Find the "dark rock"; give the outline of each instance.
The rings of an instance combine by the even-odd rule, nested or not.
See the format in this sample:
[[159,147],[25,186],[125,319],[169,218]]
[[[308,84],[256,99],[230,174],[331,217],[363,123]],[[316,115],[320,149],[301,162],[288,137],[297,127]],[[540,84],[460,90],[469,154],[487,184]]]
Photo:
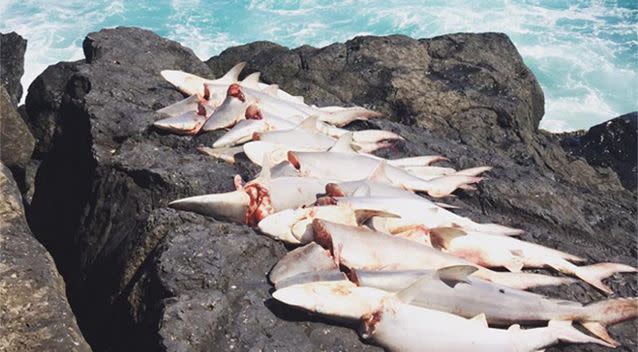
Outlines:
[[15,172],[22,173],[30,159],[34,149],[35,140],[26,124],[16,109],[16,107],[12,101],[4,86],[0,86],[0,159],[4,164]]
[[23,89],[20,82],[21,78],[24,73],[24,58],[28,42],[15,32],[4,34],[0,32],[0,85],[5,87],[11,98],[14,105],[17,105],[22,96]]
[[0,271],[0,296],[2,300],[0,319],[0,350],[8,352],[19,351],[91,351],[81,334],[66,298],[64,281],[57,271],[52,258],[42,245],[34,238],[26,223],[21,196],[8,168],[0,162],[0,239]]
[[584,157],[590,165],[598,167],[608,167],[615,171],[625,188],[631,191],[636,191],[638,176],[637,170],[638,166],[638,112],[632,112],[592,127],[586,132],[566,134],[561,140],[561,144],[573,155]]
[[[490,164],[495,167],[476,192],[459,192],[452,202],[463,208],[458,212],[481,221],[497,222],[526,229],[525,239],[571,252],[594,261],[635,262],[636,198],[621,186],[618,179],[566,154],[553,135],[537,130],[543,111],[543,92],[507,37],[500,34],[457,34],[419,41],[404,36],[364,37],[318,49],[306,46],[292,50],[271,43],[260,42],[230,49],[203,64],[186,48],[141,29],[118,28],[90,34],[84,44],[86,60],[52,66],[44,74],[54,79],[41,79],[30,87],[26,106],[32,125],[45,125],[52,132],[36,180],[30,218],[34,231],[52,252],[68,284],[72,302],[85,335],[96,350],[197,350],[258,349],[288,351],[377,349],[361,343],[352,329],[335,325],[272,301],[265,274],[286,249],[242,226],[213,221],[197,215],[165,209],[166,203],[177,198],[233,189],[232,177],[236,172],[249,180],[257,170],[242,159],[233,166],[197,154],[197,144],[211,144],[221,133],[210,133],[194,137],[167,135],[148,126],[159,117],[152,111],[182,98],[159,74],[160,69],[179,69],[210,77],[220,75],[242,59],[249,63],[246,72],[261,71],[263,79],[317,104],[358,104],[386,112],[387,119],[356,123],[351,128],[383,128],[402,134],[408,141],[384,153],[391,157],[438,153],[448,156],[458,168]],[[543,290],[553,296],[588,302],[603,297],[585,284]],[[607,282],[619,296],[637,296],[636,275],[616,275]],[[628,349],[635,347],[636,321],[615,326],[611,331]],[[597,352],[601,348],[577,346]]]
[[27,93],[25,106],[27,121],[32,132],[36,139],[36,143],[34,157],[41,159],[45,157],[51,146],[51,142],[56,133],[59,126],[58,119],[61,112],[62,99],[66,91],[67,81],[76,71],[76,67],[77,63],[65,62],[60,63],[50,66],[32,82]]

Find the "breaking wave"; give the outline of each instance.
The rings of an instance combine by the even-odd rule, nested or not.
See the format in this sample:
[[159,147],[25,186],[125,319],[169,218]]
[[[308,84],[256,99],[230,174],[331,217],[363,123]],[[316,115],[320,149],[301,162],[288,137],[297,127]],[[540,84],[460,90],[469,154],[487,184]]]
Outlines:
[[546,114],[540,126],[549,130],[560,131],[585,128],[620,114],[638,109],[638,39],[637,35],[638,5],[635,1],[504,1],[433,1],[426,4],[415,0],[357,1],[288,0],[238,1],[163,0],[130,2],[118,1],[81,1],[5,0],[0,3],[0,32],[16,31],[29,40],[23,82],[25,87],[50,64],[82,58],[81,41],[88,32],[118,25],[143,27],[178,41],[191,48],[203,60],[231,46],[258,40],[269,40],[291,47],[307,44],[321,46],[337,41],[343,41],[357,35],[371,34],[378,35],[400,33],[416,37],[429,37],[446,33],[469,31],[476,32],[495,31],[507,33],[539,80],[544,90],[546,99]]

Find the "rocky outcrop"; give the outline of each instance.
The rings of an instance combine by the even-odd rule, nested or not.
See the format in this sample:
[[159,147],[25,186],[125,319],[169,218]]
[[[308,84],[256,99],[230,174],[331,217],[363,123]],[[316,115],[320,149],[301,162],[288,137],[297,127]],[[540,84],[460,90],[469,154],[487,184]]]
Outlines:
[[24,72],[24,57],[27,45],[27,41],[15,32],[4,34],[0,32],[0,85],[5,87],[14,104],[18,103],[22,96],[23,89],[21,85],[20,80]]
[[18,112],[5,87],[0,86],[0,159],[5,165],[13,170],[24,170],[32,155],[35,141],[28,127]]
[[10,171],[0,162],[0,296],[2,300],[0,311],[0,350],[8,352],[45,350],[50,351],[91,351],[81,334],[66,298],[64,281],[57,271],[53,260],[46,250],[32,235],[27,225],[19,191]]
[[598,167],[609,167],[617,174],[625,188],[635,192],[638,180],[638,112],[632,112],[592,127],[586,132],[579,132],[568,134],[562,138],[561,143],[571,154],[585,158],[590,165]]
[[[388,118],[354,124],[352,128],[383,128],[402,134],[407,142],[384,152],[391,157],[437,153],[448,156],[458,168],[489,164],[496,167],[475,193],[459,192],[451,202],[462,207],[460,213],[482,220],[498,222],[527,229],[526,238],[597,261],[635,262],[636,197],[619,185],[618,178],[603,174],[584,161],[567,155],[553,136],[537,130],[543,111],[543,92],[507,37],[500,34],[457,34],[419,41],[401,36],[359,38],[319,49],[306,46],[292,50],[264,41],[229,49],[204,64],[188,49],[140,28],[116,28],[89,34],[84,44],[85,60],[51,66],[30,87],[26,105],[32,127],[47,132],[38,136],[44,158],[37,174],[30,219],[34,231],[52,253],[69,286],[70,298],[85,334],[96,350],[202,350],[257,349],[286,351],[335,350],[379,350],[360,342],[352,328],[331,325],[271,300],[265,273],[287,249],[247,228],[165,208],[169,201],[186,196],[233,190],[232,176],[238,173],[249,180],[257,170],[241,157],[234,166],[205,157],[194,149],[199,144],[210,145],[222,133],[208,133],[193,137],[164,134],[149,127],[159,116],[153,111],[182,98],[158,73],[163,69],[178,69],[206,76],[217,76],[240,60],[248,61],[247,73],[259,69],[264,79],[317,104],[357,104],[383,111]],[[545,291],[555,296],[587,302],[602,297],[588,286],[579,283]],[[638,295],[635,275],[617,275],[607,282],[620,297]],[[635,321],[614,327],[611,332],[629,349],[636,332]],[[577,350],[601,351],[591,345]]]

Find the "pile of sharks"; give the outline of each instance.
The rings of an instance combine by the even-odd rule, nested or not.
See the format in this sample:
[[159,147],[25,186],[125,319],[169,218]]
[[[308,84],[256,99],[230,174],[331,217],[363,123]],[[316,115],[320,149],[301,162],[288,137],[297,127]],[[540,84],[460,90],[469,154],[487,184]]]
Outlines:
[[[583,258],[516,238],[523,230],[492,223],[480,223],[454,213],[454,207],[440,201],[460,188],[470,192],[490,168],[483,166],[462,170],[431,165],[448,159],[437,154],[388,160],[371,153],[393,145],[404,138],[390,131],[376,130],[351,131],[341,128],[354,121],[379,117],[378,113],[362,107],[314,106],[274,85],[262,83],[258,72],[238,80],[245,63],[239,63],[219,79],[208,79],[180,71],[166,70],[160,74],[188,97],[158,111],[164,117],[153,124],[155,128],[186,136],[216,130],[228,130],[211,147],[198,147],[202,153],[233,163],[240,152],[262,168],[258,176],[247,183],[238,175],[233,179],[236,191],[190,197],[170,202],[170,207],[251,226],[263,234],[296,247],[279,260],[269,274],[275,300],[328,318],[358,326],[361,337],[390,351],[538,351],[557,343],[593,343],[613,348],[620,344],[609,335],[607,326],[638,316],[638,298],[613,298],[589,304],[552,298],[526,291],[533,287],[568,284],[579,278],[607,295],[614,292],[601,281],[617,272],[636,272],[636,267],[613,263],[586,264]],[[548,268],[565,275],[558,276],[522,271],[535,268]],[[574,322],[587,330],[587,334],[575,328]]]

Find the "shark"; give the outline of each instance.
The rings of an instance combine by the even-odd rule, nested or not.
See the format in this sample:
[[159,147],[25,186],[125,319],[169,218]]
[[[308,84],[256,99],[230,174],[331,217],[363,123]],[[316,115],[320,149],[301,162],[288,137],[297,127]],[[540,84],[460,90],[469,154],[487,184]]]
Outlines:
[[[344,143],[339,142],[347,141],[349,137],[342,137],[336,146],[326,152],[316,152],[288,151],[287,156],[288,161],[298,170],[300,175],[334,180],[339,182],[356,181],[367,178],[384,160],[374,156],[342,151],[341,147]],[[385,182],[397,187],[428,193],[431,197],[442,197],[450,195],[453,191],[462,186],[478,182],[482,179],[476,176],[456,175],[444,176],[429,180],[425,180],[413,175],[401,168],[388,163],[385,167]]]
[[[378,231],[395,234],[411,230],[423,228],[427,229],[449,227],[467,231],[479,232],[490,235],[505,236],[516,236],[522,234],[523,230],[493,223],[477,223],[469,218],[458,215],[436,203],[420,197],[404,197],[395,195],[387,196],[376,196],[356,195],[351,197],[335,197],[333,203],[347,205],[354,209],[363,208],[376,210],[399,215],[399,218],[373,218],[367,223],[370,227]],[[327,186],[328,194],[340,195],[340,189],[335,190],[330,182]]]
[[[538,294],[511,288],[493,283],[471,276],[477,269],[471,266],[451,266],[436,270],[370,271],[348,270],[347,277],[358,286],[376,288],[391,292],[398,292],[414,283],[414,298],[410,304],[442,311],[469,318],[483,314],[490,326],[509,326],[513,324],[539,324],[554,320],[576,321],[591,332],[611,345],[620,346],[618,342],[609,335],[605,327],[638,317],[638,297],[609,299],[584,305],[578,302],[551,298]],[[290,278],[280,284],[317,281],[340,280],[340,276],[323,274],[303,279]],[[326,268],[325,273],[334,272],[333,268]]]
[[371,230],[364,227],[356,227],[333,223],[319,219],[314,219],[312,224],[313,232],[313,241],[331,252],[337,263],[353,269],[380,270],[421,269],[439,269],[443,267],[454,265],[467,265],[476,267],[475,276],[492,282],[515,288],[524,289],[538,286],[557,285],[574,282],[571,278],[556,277],[539,274],[522,272],[517,273],[507,272],[497,272],[419,243],[410,240]]
[[477,232],[466,232],[461,229],[452,227],[442,228],[433,228],[429,230],[430,242],[434,247],[451,254],[468,260],[474,263],[487,267],[494,268],[503,267],[512,272],[518,272],[523,268],[538,268],[549,267],[568,275],[573,275],[588,283],[606,294],[612,294],[612,290],[603,283],[601,280],[618,272],[637,272],[636,268],[628,265],[615,263],[601,263],[583,266],[578,266],[573,263],[583,263],[584,259],[564,252],[533,243],[510,237],[494,236]]
[[189,197],[170,202],[169,206],[179,210],[192,211],[204,215],[249,225],[255,227],[263,219],[269,215],[281,210],[297,208],[314,204],[318,194],[324,193],[326,181],[317,178],[289,176],[272,177],[271,162],[267,160],[259,175],[253,180],[247,183],[238,175],[234,178],[235,191]]
[[204,125],[211,114],[210,110],[205,107],[206,106],[199,101],[196,111],[186,111],[179,115],[162,119],[154,122],[153,126],[158,129],[168,131],[176,134],[189,135],[194,135],[198,133]]
[[489,327],[484,314],[480,314],[470,319],[443,311],[426,308],[411,303],[419,294],[420,280],[395,293],[391,293],[377,288],[359,286],[347,280],[331,280],[292,285],[276,290],[272,296],[281,302],[317,313],[335,320],[360,323],[359,332],[363,339],[379,345],[389,351],[422,351],[426,341],[428,348],[437,351],[538,351],[559,342],[582,343],[593,343],[609,347],[613,345],[601,339],[589,336],[574,328],[570,320],[550,320],[548,326],[528,329],[521,329],[520,325],[514,324],[507,329]]

